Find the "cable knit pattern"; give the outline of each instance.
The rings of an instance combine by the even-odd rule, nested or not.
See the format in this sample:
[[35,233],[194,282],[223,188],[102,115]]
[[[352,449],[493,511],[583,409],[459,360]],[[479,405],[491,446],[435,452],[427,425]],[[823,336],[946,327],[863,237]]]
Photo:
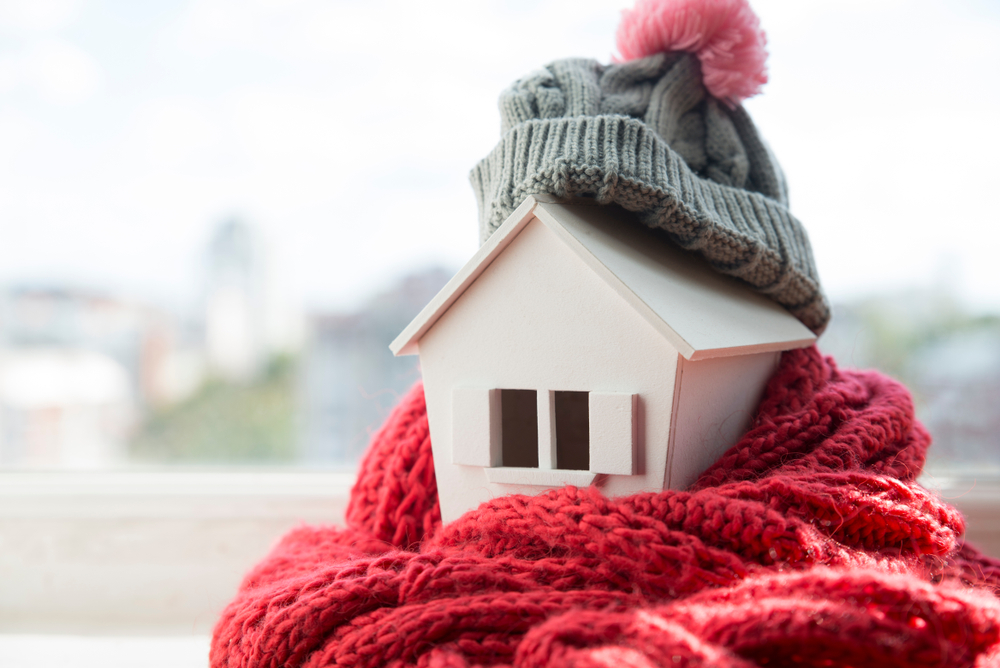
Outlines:
[[303,527],[291,532],[245,579],[214,631],[210,663],[215,667],[418,666],[422,668],[470,668],[474,666],[650,668],[654,666],[874,666],[1000,666],[1000,564],[962,543],[962,516],[916,483],[930,439],[914,418],[911,397],[898,383],[874,373],[840,371],[814,349],[786,352],[750,431],[689,489],[608,499],[597,489],[562,488],[534,497],[499,497],[443,527],[440,522],[422,386],[417,384],[379,431],[362,466],[347,515],[347,528]]
[[789,212],[784,175],[745,110],[741,106],[728,107],[706,93],[697,59],[687,53],[670,53],[609,66],[581,58],[556,61],[516,82],[500,96],[502,135],[500,142],[471,172],[470,179],[479,204],[480,238],[484,242],[528,195],[584,196],[634,212],[642,223],[664,232],[678,246],[704,257],[715,270],[740,279],[784,307],[816,333],[822,332],[830,318],[830,307],[822,292],[810,244],[802,224]]

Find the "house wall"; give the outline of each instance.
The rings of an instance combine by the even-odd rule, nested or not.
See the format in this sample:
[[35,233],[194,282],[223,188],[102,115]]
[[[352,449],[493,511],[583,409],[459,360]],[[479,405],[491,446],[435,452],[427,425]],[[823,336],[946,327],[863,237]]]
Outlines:
[[693,484],[699,475],[712,464],[747,431],[758,407],[768,380],[777,368],[782,353],[769,352],[695,361],[679,358],[676,385],[673,434],[670,442],[665,488],[684,489]]
[[599,477],[597,483],[605,494],[613,496],[663,488],[678,352],[600,279],[542,223],[534,218],[420,341],[420,353],[443,519],[447,522],[493,497],[514,493],[539,494],[544,487],[489,483],[483,468],[452,464],[452,388],[462,387],[638,393],[639,475]]

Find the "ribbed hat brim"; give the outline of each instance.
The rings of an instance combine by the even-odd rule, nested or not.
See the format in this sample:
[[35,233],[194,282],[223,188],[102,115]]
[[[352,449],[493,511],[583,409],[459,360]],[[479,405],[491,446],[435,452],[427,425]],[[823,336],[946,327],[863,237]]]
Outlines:
[[510,128],[493,151],[472,170],[470,177],[480,208],[481,240],[488,238],[529,194],[550,194],[560,197],[589,196],[604,204],[616,204],[635,213],[644,224],[665,231],[673,242],[704,257],[716,271],[739,278],[780,304],[817,334],[822,332],[830,318],[830,306],[821,291],[808,238],[800,222],[782,204],[759,193],[719,184],[694,174],[682,158],[642,121],[627,116],[601,115],[528,120]]

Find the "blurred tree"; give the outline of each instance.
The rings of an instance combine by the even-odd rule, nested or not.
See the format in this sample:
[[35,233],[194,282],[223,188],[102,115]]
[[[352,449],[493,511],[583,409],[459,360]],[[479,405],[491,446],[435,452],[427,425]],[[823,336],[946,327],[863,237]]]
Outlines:
[[296,359],[283,355],[272,359],[259,377],[243,383],[210,379],[190,398],[173,406],[151,411],[129,448],[129,457],[133,462],[150,463],[220,464],[269,464],[288,463],[294,460],[296,453]]

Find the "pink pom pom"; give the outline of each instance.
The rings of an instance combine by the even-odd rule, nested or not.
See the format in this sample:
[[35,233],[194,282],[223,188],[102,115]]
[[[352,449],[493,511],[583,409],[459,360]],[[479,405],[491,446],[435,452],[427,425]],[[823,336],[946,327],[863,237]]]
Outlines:
[[623,60],[632,60],[662,52],[681,51],[695,53],[701,62],[704,82],[711,95],[728,102],[736,103],[756,94],[767,80],[766,63],[766,37],[759,24],[759,20],[745,0],[637,0],[634,9],[625,11],[617,32],[617,46]]

